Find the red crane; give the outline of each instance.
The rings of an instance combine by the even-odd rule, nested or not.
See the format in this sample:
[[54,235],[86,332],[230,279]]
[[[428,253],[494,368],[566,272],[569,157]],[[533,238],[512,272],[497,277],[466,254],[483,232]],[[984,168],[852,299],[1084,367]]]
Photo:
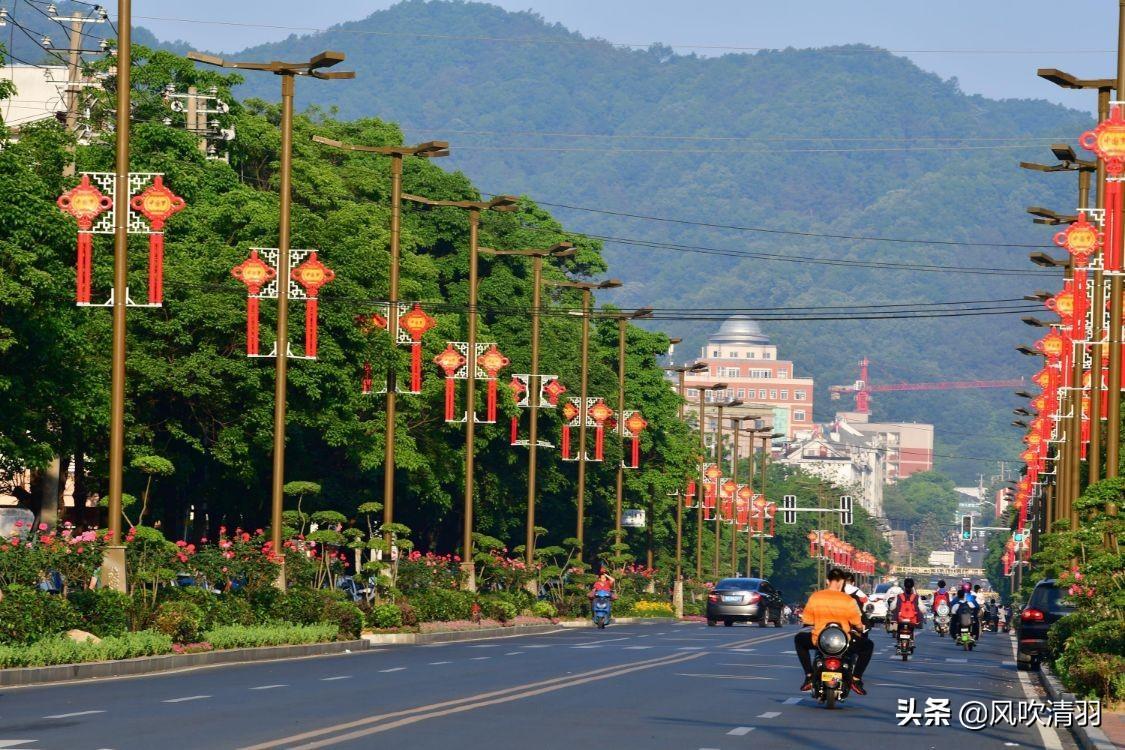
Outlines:
[[860,370],[860,379],[853,384],[845,386],[840,385],[828,387],[831,400],[838,400],[843,393],[855,393],[856,413],[870,414],[870,395],[877,392],[942,390],[1019,387],[1025,384],[1024,379],[994,380],[950,381],[923,383],[905,383],[881,385],[870,385],[868,377],[869,361],[866,357],[859,362]]

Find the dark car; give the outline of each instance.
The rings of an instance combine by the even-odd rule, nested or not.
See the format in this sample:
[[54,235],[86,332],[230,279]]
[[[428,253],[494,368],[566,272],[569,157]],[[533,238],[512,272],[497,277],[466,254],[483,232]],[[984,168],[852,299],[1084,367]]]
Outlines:
[[781,628],[784,602],[780,591],[776,589],[766,580],[758,578],[728,578],[719,581],[708,595],[706,615],[708,626],[715,626],[719,620],[726,626],[731,626],[736,622],[757,622],[764,627],[771,622]]
[[1064,592],[1059,588],[1054,579],[1045,579],[1037,583],[1025,607],[1020,613],[1016,626],[1017,638],[1017,668],[1022,669],[1037,669],[1043,656],[1048,655],[1047,636],[1049,628],[1062,617],[1073,612],[1073,606],[1065,600]]

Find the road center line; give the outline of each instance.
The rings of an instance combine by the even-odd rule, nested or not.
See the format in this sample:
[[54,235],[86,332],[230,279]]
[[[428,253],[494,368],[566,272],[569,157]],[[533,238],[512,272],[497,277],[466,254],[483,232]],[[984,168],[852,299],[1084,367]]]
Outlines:
[[757,718],[763,718],[768,719],[775,718],[781,715],[781,712],[773,711],[768,711],[770,712],[765,712],[759,715]]
[[[318,741],[302,747],[306,750],[353,739],[418,721],[520,699],[596,680],[615,677],[641,670],[673,665],[699,658],[704,654],[693,653],[656,657],[640,661],[604,667],[583,673],[562,676],[428,705],[364,718],[254,745],[242,750],[264,750],[281,747],[292,747],[296,742],[354,729],[358,731]],[[370,725],[396,718],[394,722],[371,727]]]

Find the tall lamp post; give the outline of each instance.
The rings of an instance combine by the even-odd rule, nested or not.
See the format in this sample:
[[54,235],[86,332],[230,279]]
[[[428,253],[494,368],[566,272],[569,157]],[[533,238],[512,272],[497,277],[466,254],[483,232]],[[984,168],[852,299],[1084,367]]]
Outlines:
[[[680,618],[683,614],[683,573],[682,569],[683,513],[685,502],[683,497],[677,497],[675,577],[673,591],[674,616]],[[697,374],[707,370],[707,364],[697,362],[690,365],[662,368],[667,371],[676,373],[678,377],[678,392],[679,398],[678,415],[679,421],[684,422],[686,401],[685,388],[685,379],[687,373]]]
[[[740,416],[730,417],[732,434],[732,466],[731,479],[737,486],[738,480],[738,474],[739,452],[741,435],[746,433],[740,428],[743,422],[757,420],[755,415]],[[732,576],[738,576],[738,564],[739,558],[738,549],[737,500],[736,495],[735,510],[736,519],[732,531],[731,554],[731,564]],[[752,445],[750,455],[752,465],[753,457]]]
[[576,537],[580,555],[584,555],[584,519],[586,454],[585,450],[589,352],[589,323],[591,316],[592,290],[616,288],[622,285],[619,280],[611,279],[601,282],[586,282],[546,280],[546,284],[553,286],[580,290],[582,294],[581,364],[580,385],[579,444],[578,457]]
[[[763,442],[763,446],[760,475],[760,481],[761,493],[763,500],[766,500],[768,469],[771,452],[771,445],[773,440],[781,437],[785,437],[785,435],[768,431],[767,434],[760,436]],[[759,577],[764,578],[764,555],[765,541],[764,518],[763,520],[763,529],[759,539]],[[763,514],[766,512],[763,507]]]
[[[280,172],[280,209],[278,251],[278,297],[276,330],[277,350],[275,365],[273,456],[271,495],[271,549],[279,555],[282,543],[282,515],[284,500],[285,435],[287,400],[288,334],[288,312],[290,268],[290,224],[292,157],[293,105],[296,76],[307,76],[323,80],[352,79],[356,73],[349,71],[327,72],[323,69],[337,65],[345,59],[343,52],[325,51],[304,62],[259,62],[229,61],[217,56],[195,52],[187,53],[188,59],[224,68],[265,71],[280,77],[282,106]],[[118,70],[127,69],[128,60],[119,60]],[[278,584],[284,588],[284,571],[283,567]],[[121,20],[122,30],[128,26],[127,21]]]
[[[413,146],[400,146],[380,147],[345,143],[317,135],[312,138],[314,142],[348,151],[391,156],[391,195],[389,297],[387,328],[394,338],[398,332],[402,183],[403,161],[405,156],[432,158],[448,156],[450,152],[446,141],[432,141]],[[383,525],[388,526],[394,522],[396,403],[397,396],[396,371],[392,360],[386,372],[386,408]]]
[[530,571],[534,561],[537,456],[538,440],[538,413],[541,384],[539,368],[539,354],[543,258],[560,258],[573,256],[576,252],[571,242],[563,242],[546,249],[499,250],[481,247],[480,252],[489,255],[530,257],[532,261],[533,290],[532,294],[530,366],[527,385],[530,416],[529,433],[528,481],[525,561]]
[[465,589],[476,591],[473,555],[474,442],[475,432],[475,389],[477,349],[478,239],[481,212],[486,211],[510,212],[518,209],[518,198],[507,195],[497,196],[488,201],[450,200],[436,200],[404,193],[402,199],[428,207],[451,207],[469,211],[469,277],[467,321],[467,360],[468,375],[466,382],[465,474],[463,507],[462,566]]
[[[723,409],[742,405],[742,399],[734,399],[714,405],[717,409],[715,462],[721,469],[723,461]],[[713,560],[713,573],[717,578],[720,571],[721,549],[721,537],[722,521],[720,512],[716,512],[714,529],[715,545]],[[716,492],[717,510],[721,510],[721,504],[719,500],[719,493]]]
[[705,392],[724,390],[728,387],[726,383],[715,383],[708,385],[697,385],[699,396],[698,415],[699,421],[699,447],[701,460],[699,481],[697,483],[697,504],[696,579],[702,578],[702,564],[703,530],[704,525],[703,510],[706,480],[702,473],[702,469],[706,459],[706,445]]

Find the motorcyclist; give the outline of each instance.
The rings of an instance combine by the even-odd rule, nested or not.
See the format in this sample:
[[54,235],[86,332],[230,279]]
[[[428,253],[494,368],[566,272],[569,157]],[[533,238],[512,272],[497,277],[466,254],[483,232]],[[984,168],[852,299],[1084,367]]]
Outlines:
[[958,592],[950,607],[951,617],[951,636],[956,640],[960,631],[960,619],[958,615],[962,607],[968,607],[972,613],[972,622],[971,631],[974,638],[979,640],[980,634],[979,606],[972,594],[971,586],[966,582]]
[[[846,628],[862,631],[864,624],[854,599],[844,592],[847,574],[839,568],[832,568],[827,575],[827,588],[811,594],[802,612],[802,622],[813,627],[812,631],[803,630],[794,637],[795,650],[805,675],[800,690],[809,692],[812,688],[813,672],[810,651],[814,648],[821,631],[827,624],[835,622]],[[852,639],[852,647],[858,657],[852,677],[852,690],[861,695],[867,695],[861,678],[871,659],[874,647],[869,639],[858,637]]]
[[999,632],[999,625],[1000,615],[998,606],[995,599],[990,599],[985,608],[985,615],[991,627],[994,632]]
[[897,578],[891,578],[887,580],[891,584],[886,593],[886,616],[884,622],[886,632],[891,633],[895,632],[894,621],[891,613],[893,605],[898,595],[902,593],[903,589],[899,586]]
[[864,636],[866,637],[867,631],[870,627],[871,623],[865,610],[868,599],[866,593],[856,585],[856,579],[854,573],[850,572],[846,572],[846,581],[843,591],[855,600],[860,611],[861,617],[864,623]]
[[592,598],[600,591],[604,591],[613,594],[615,585],[615,579],[608,573],[607,569],[603,567],[600,571],[599,575],[595,581],[589,597]]
[[946,587],[947,585],[945,580],[938,580],[938,588],[934,593],[932,599],[932,610],[936,616],[940,604],[944,603],[948,606],[950,602],[950,592]]

